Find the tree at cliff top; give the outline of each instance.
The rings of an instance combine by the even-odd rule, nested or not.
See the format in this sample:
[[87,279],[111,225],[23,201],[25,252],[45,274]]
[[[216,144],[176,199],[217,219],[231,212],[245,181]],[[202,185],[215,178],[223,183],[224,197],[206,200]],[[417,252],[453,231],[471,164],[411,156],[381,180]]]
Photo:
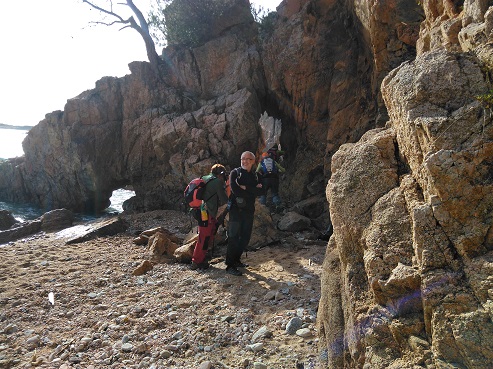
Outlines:
[[249,9],[253,16],[260,19],[265,12],[260,5],[257,9],[246,0],[158,0],[149,15],[149,25],[151,29],[151,33],[155,41],[161,41],[163,34],[167,45],[182,45],[192,47],[198,46],[206,42],[214,36],[214,31],[222,21],[221,19],[228,14],[234,14],[236,15],[245,9]]
[[[118,25],[123,27],[120,29],[130,28],[135,29],[141,36],[144,41],[146,47],[147,55],[149,61],[155,71],[158,71],[158,66],[164,62],[157,54],[154,41],[150,34],[148,23],[139,9],[135,5],[132,0],[127,0],[123,3],[119,2],[115,5],[123,5],[129,7],[137,19],[137,20],[132,16],[126,18],[115,12],[113,0],[106,1],[106,6],[101,6],[97,4],[97,0],[93,1],[81,0],[93,8],[101,12],[104,17],[103,20],[91,22],[95,24],[101,24],[109,26]],[[107,21],[106,17],[110,17]]]

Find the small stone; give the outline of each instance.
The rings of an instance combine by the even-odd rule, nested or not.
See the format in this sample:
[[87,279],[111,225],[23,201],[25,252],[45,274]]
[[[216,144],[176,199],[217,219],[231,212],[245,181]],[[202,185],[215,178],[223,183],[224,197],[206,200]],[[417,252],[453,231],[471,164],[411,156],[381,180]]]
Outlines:
[[36,336],[31,337],[26,341],[27,345],[31,347],[35,347],[39,344],[40,340],[40,337],[36,335]]
[[288,323],[286,326],[286,333],[292,335],[296,334],[297,330],[299,330],[302,326],[303,322],[301,318],[299,317],[293,317]]
[[268,328],[267,326],[264,326],[256,331],[252,337],[252,342],[254,343],[261,338],[268,338],[272,337],[272,333]]
[[163,359],[167,359],[172,356],[172,352],[168,350],[164,350],[159,353],[159,357]]
[[122,343],[121,350],[124,352],[131,352],[133,349],[133,345],[129,343],[124,343],[123,345]]
[[260,362],[254,362],[253,367],[255,369],[267,369],[267,365],[264,364]]
[[76,364],[81,362],[83,360],[80,357],[76,356],[72,356],[69,358],[69,362],[72,363]]
[[172,338],[175,340],[181,339],[183,336],[183,332],[181,331],[176,332],[175,334],[173,334]]
[[167,345],[163,348],[170,351],[178,351],[179,349],[180,348],[176,345]]
[[278,291],[271,291],[267,292],[264,296],[264,300],[266,300],[266,301],[275,299],[277,292]]
[[17,332],[18,329],[17,326],[10,324],[6,326],[4,330],[4,333],[8,335],[13,333]]
[[201,363],[198,369],[211,369],[212,367],[212,363],[210,361],[206,361]]
[[296,331],[296,335],[297,335],[304,338],[309,337],[312,335],[311,330],[307,328],[303,328]]
[[167,314],[169,315],[167,315],[170,320],[176,320],[178,317],[178,313],[173,311],[169,313]]
[[254,344],[248,345],[246,346],[247,350],[249,350],[256,353],[257,352],[261,351],[264,347],[264,344],[262,343],[256,343]]

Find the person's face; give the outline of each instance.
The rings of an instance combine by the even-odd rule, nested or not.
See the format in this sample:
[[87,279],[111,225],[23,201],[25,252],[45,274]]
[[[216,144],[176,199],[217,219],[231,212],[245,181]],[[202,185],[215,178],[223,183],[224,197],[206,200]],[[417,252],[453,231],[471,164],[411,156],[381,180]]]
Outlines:
[[241,167],[246,170],[249,171],[251,171],[252,167],[254,164],[255,157],[252,155],[248,153],[244,153],[241,157]]

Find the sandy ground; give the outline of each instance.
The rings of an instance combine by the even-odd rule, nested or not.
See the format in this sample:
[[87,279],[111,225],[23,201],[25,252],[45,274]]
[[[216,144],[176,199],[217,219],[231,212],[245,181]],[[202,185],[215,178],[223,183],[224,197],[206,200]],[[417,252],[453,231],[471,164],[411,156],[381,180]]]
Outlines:
[[[205,271],[193,271],[184,263],[159,263],[143,276],[133,276],[132,271],[144,260],[145,246],[135,245],[132,241],[138,231],[160,226],[183,238],[190,229],[190,219],[179,212],[155,212],[126,218],[132,224],[127,233],[110,237],[103,237],[77,244],[66,245],[67,233],[40,233],[28,238],[0,246],[0,368],[193,368],[315,368],[317,364],[316,314],[320,295],[320,275],[326,242],[301,240],[295,235],[288,237],[279,244],[251,252],[242,260],[250,265],[241,277],[225,274],[224,248],[216,247],[212,267]],[[48,300],[52,291],[54,304]]]

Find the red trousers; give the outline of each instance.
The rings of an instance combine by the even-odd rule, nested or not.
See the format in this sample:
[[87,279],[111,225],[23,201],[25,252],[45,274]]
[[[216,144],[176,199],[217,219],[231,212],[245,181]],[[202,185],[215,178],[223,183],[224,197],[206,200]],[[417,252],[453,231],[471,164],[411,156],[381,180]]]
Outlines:
[[207,222],[207,226],[198,226],[199,233],[197,241],[194,250],[193,254],[192,261],[197,264],[203,263],[205,259],[210,245],[212,248],[214,237],[216,230],[217,220],[209,214],[209,218]]

